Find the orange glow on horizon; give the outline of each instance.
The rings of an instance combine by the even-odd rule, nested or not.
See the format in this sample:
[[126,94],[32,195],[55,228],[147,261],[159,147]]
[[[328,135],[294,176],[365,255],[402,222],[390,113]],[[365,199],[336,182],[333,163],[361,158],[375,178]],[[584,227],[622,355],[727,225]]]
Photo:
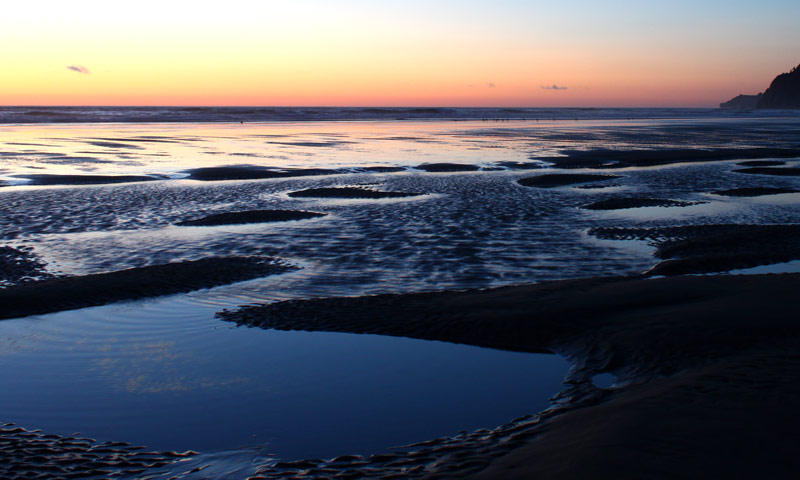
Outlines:
[[[0,21],[0,42],[15,47],[4,51],[0,82],[0,105],[12,105],[441,106],[608,107],[651,106],[711,107],[738,94],[763,92],[773,77],[800,62],[790,47],[800,43],[800,35],[785,11],[760,20],[763,24],[759,39],[741,33],[742,18],[721,19],[713,25],[678,16],[664,7],[627,5],[625,14],[582,1],[581,16],[565,16],[561,8],[544,2],[524,3],[498,0],[490,10],[485,2],[419,2],[412,0],[404,8],[351,0],[336,8],[312,0],[256,5],[240,0],[229,0],[225,6],[209,3],[140,1],[121,14],[94,0],[76,0],[76,5],[45,1],[45,8],[13,4]],[[71,65],[86,66],[90,74],[67,69]],[[543,89],[554,84],[565,89]]]

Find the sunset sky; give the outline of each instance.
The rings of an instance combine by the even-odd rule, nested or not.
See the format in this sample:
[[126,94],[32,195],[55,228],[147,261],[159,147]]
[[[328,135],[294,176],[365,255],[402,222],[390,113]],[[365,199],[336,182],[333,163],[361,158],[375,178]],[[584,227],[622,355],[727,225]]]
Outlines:
[[675,1],[658,3],[639,1],[416,1],[265,1],[221,0],[53,1],[5,2],[0,17],[0,105],[305,105],[328,106],[364,105],[399,106],[713,106],[737,94],[763,91],[775,75],[800,64],[800,1]]

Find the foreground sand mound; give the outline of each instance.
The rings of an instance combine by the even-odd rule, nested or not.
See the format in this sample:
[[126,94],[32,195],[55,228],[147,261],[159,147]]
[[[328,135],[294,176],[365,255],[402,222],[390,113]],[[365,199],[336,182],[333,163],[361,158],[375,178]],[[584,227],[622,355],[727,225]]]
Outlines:
[[290,271],[297,268],[276,259],[265,257],[213,257],[204,259],[133,268],[120,271],[82,276],[57,278],[33,282],[0,290],[0,319],[13,318],[106,304],[116,302],[192,291]]
[[758,225],[712,224],[650,228],[596,228],[589,230],[590,234],[602,239],[619,240],[645,240],[657,247],[655,256],[663,260],[648,272],[654,275],[673,275],[721,272],[785,262],[800,259],[800,225]]
[[[220,312],[221,319],[263,328],[395,335],[530,352],[554,350],[572,359],[574,366],[553,410],[504,428],[501,433],[486,431],[444,441],[424,442],[383,459],[355,459],[337,464],[334,478],[358,477],[389,478],[572,479],[603,478],[792,478],[800,464],[797,455],[800,420],[793,407],[800,399],[800,325],[795,314],[796,293],[800,287],[800,274],[746,276],[686,276],[652,279],[616,277],[548,282],[535,285],[466,291],[289,301]],[[313,468],[323,462],[313,460],[311,467],[302,462],[279,464],[259,470],[263,478],[318,478]],[[592,376],[609,371],[620,377],[615,388],[608,390],[592,385]]]

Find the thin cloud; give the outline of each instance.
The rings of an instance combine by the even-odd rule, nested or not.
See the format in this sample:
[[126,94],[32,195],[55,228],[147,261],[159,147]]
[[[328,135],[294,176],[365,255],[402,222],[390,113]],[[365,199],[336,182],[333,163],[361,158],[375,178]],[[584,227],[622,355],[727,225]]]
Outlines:
[[542,89],[549,90],[559,91],[563,90],[567,90],[568,87],[564,86],[559,86],[555,84],[551,85],[545,86],[541,86]]
[[488,82],[488,87],[490,88],[494,88],[496,87],[495,83],[490,82],[489,84]]
[[85,74],[89,74],[91,73],[88,68],[85,67],[80,65],[70,65],[66,67],[67,69],[78,73]]

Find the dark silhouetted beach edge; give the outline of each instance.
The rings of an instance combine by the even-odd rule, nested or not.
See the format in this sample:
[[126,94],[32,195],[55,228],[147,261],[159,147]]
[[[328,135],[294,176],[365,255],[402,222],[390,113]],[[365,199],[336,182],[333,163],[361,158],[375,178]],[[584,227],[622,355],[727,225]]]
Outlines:
[[51,278],[0,289],[0,320],[108,304],[116,302],[181,293],[243,281],[293,270],[297,268],[277,259],[267,257],[215,257],[134,268],[112,272],[70,277]]
[[[525,352],[557,352],[570,358],[574,365],[556,406],[533,421],[520,422],[482,445],[473,437],[445,442],[448,448],[419,447],[391,457],[390,463],[355,461],[352,472],[396,473],[392,466],[423,457],[430,468],[413,478],[558,478],[792,478],[800,464],[798,456],[800,419],[795,406],[800,399],[800,325],[796,313],[796,293],[800,287],[800,274],[740,275],[593,278],[480,290],[289,301],[220,312],[221,319],[260,328],[380,334],[451,342]],[[591,384],[592,376],[610,371],[619,377],[617,388],[602,389]],[[268,473],[292,473],[277,467]]]

